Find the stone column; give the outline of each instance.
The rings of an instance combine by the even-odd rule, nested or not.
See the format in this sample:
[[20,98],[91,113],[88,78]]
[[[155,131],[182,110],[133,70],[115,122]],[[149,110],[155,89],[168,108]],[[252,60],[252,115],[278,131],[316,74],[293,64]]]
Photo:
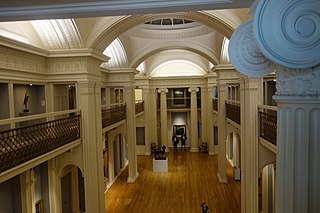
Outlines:
[[319,212],[320,206],[319,198],[320,198],[320,107],[320,65],[314,68],[297,70],[281,68],[277,68],[277,84],[276,82],[277,91],[274,97],[278,105],[278,117],[277,121],[278,125],[277,160],[277,172],[276,176],[277,182],[276,212],[290,212],[294,213],[303,212],[314,213]]
[[[226,110],[225,103],[227,96],[227,87],[226,82],[221,79],[218,76],[218,156],[218,173],[217,175],[221,183],[227,183],[226,168],[226,121],[225,123],[226,117]],[[220,72],[218,72],[218,75],[220,75]]]
[[244,77],[240,79],[240,97],[241,115],[240,113],[241,121],[241,196],[242,202],[241,208],[242,212],[250,213],[254,213],[258,212],[258,180],[259,176],[258,165],[258,128],[259,124],[258,119],[258,105],[263,103],[262,102],[263,97],[262,92],[262,78],[257,78]]
[[168,93],[168,89],[164,88],[160,88],[162,89],[158,89],[158,93],[160,93],[160,108],[161,126],[161,146],[165,146],[168,147],[168,143],[167,124],[167,106],[166,97],[166,93]]
[[197,152],[199,151],[198,138],[198,128],[197,109],[197,98],[196,93],[199,92],[199,88],[195,87],[191,87],[187,90],[191,93],[191,100],[190,119],[190,123],[191,123],[190,127],[191,131],[190,142],[191,147],[190,151],[193,152]]
[[128,182],[131,183],[135,182],[135,181],[139,174],[137,168],[136,144],[136,131],[135,100],[135,86],[133,82],[131,83],[127,83],[129,84],[124,87],[124,100],[126,104],[126,117],[127,129],[128,151],[128,158],[129,162],[128,169]]
[[207,86],[203,86],[202,88],[201,86],[201,125],[201,137],[202,141],[200,142],[207,142],[208,144],[208,119],[209,121],[208,113],[210,112],[207,112],[213,109],[211,107],[211,109],[207,107],[209,106],[207,97],[208,95],[208,88]]
[[78,91],[79,103],[78,107],[81,108],[82,128],[83,163],[84,169],[85,189],[86,211],[89,212],[105,212],[104,201],[104,187],[103,164],[103,147],[101,143],[102,130],[101,115],[101,92],[100,83],[96,81],[85,81],[78,82]]
[[157,94],[156,90],[151,88],[149,91],[150,99],[150,117],[146,119],[149,119],[150,129],[149,127],[150,133],[150,143],[154,142],[154,143],[158,144],[157,137],[157,105],[156,94]]
[[149,139],[151,138],[150,135],[151,128],[152,128],[150,124],[152,119],[150,107],[151,104],[150,97],[151,96],[149,88],[142,88],[142,95],[144,103],[144,120],[145,138],[145,153],[146,155],[150,155],[151,153],[151,149],[150,145],[152,141]]
[[[11,81],[9,81],[8,86],[9,103],[9,107],[10,111],[9,110],[10,116],[10,118],[14,118],[15,116],[15,110],[14,101],[14,97],[13,82]],[[11,129],[15,128],[15,123],[13,122],[10,123],[10,127]]]
[[209,155],[213,155],[215,154],[214,149],[214,119],[215,121],[214,115],[215,117],[213,110],[213,99],[212,99],[214,96],[214,87],[212,86],[208,88],[207,100],[208,104],[207,117],[208,117],[207,122],[208,141],[209,151]]
[[35,192],[34,185],[34,172],[31,170],[26,170],[28,171],[24,172],[20,175],[21,195],[22,213],[36,212],[35,211],[35,203],[34,196]]

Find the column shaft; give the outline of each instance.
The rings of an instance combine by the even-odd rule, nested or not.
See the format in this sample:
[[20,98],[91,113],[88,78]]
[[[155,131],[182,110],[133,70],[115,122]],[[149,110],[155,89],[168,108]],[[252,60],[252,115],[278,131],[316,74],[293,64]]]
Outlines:
[[226,168],[226,121],[225,123],[226,115],[226,110],[225,103],[227,95],[226,83],[223,81],[218,80],[218,129],[218,148],[219,152],[218,161],[218,173],[217,175],[221,183],[227,183]]
[[258,212],[258,144],[258,105],[262,103],[262,80],[259,78],[253,78],[245,77],[240,79],[240,91],[241,95],[240,99],[241,113],[241,196],[242,202],[241,204],[242,212],[250,213],[254,213]]
[[129,164],[128,167],[129,174],[127,182],[131,183],[135,181],[139,174],[137,168],[136,144],[136,132],[135,101],[135,88],[133,84],[131,85],[125,86],[124,91],[124,100],[126,103],[126,115],[127,129],[128,151]]
[[199,151],[198,138],[198,128],[197,109],[197,97],[196,93],[200,90],[197,88],[189,88],[189,92],[191,93],[191,103],[190,116],[191,130],[191,134],[190,141],[191,147],[190,151],[193,152],[197,152]]
[[167,125],[167,109],[166,94],[168,91],[168,89],[159,89],[158,91],[160,94],[160,108],[161,126],[161,146],[165,146],[168,147],[168,142]]

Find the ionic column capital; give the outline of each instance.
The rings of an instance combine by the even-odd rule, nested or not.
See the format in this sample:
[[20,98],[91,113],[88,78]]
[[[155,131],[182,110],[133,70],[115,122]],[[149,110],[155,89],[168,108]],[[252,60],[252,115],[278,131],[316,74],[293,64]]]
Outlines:
[[156,91],[161,94],[165,94],[168,93],[168,89],[166,88],[160,88]]
[[276,74],[277,78],[276,79],[276,87],[277,91],[274,97],[275,101],[313,101],[320,102],[320,65],[311,68],[303,69],[292,69],[280,66],[278,66]]
[[199,88],[197,87],[191,87],[187,90],[191,93],[195,93],[199,92]]

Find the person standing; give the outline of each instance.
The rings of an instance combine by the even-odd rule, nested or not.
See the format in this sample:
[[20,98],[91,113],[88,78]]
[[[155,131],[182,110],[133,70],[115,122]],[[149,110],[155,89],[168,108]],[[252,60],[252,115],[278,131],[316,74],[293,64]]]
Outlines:
[[174,136],[173,134],[172,141],[174,145],[174,151],[178,150],[177,149],[178,140],[175,134]]

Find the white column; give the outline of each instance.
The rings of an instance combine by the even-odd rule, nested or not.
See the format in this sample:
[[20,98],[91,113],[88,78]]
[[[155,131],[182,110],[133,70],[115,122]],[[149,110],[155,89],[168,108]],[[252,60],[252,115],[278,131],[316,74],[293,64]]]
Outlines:
[[198,136],[198,128],[197,109],[197,98],[196,94],[199,90],[199,88],[195,87],[191,87],[187,90],[191,93],[191,107],[190,112],[191,132],[190,141],[191,147],[190,151],[193,152],[197,152],[199,151]]
[[208,88],[207,99],[208,107],[207,114],[208,120],[207,118],[207,123],[208,141],[209,151],[209,155],[214,155],[214,119],[213,104],[212,98],[214,97],[214,87],[212,86]]
[[277,121],[278,125],[277,160],[277,186],[276,213],[285,212],[290,212],[294,213],[303,212],[314,213],[319,212],[320,206],[319,197],[320,199],[320,110],[320,66],[303,70],[292,70],[284,68],[277,69],[277,95],[273,98],[277,101],[278,107],[278,117]]
[[82,127],[82,136],[83,156],[85,188],[86,212],[105,212],[104,197],[104,187],[103,164],[103,147],[101,144],[102,127],[101,118],[101,92],[100,83],[93,81],[84,81],[78,83],[79,103],[78,107],[81,109]]
[[218,178],[221,183],[227,183],[226,168],[226,121],[225,123],[226,115],[226,109],[225,104],[227,93],[227,87],[225,81],[220,81],[222,80],[218,79],[218,148],[219,152],[218,157],[218,175],[217,173]]
[[150,106],[150,117],[146,118],[149,120],[150,128],[149,127],[150,133],[150,143],[154,142],[154,143],[158,144],[157,137],[157,105],[156,94],[157,94],[155,89],[151,89],[149,90],[150,94],[149,93],[150,100],[149,98]]
[[23,213],[35,212],[35,202],[34,197],[35,193],[34,186],[34,173],[32,170],[28,170],[24,172],[20,175],[21,194],[22,210]]
[[115,168],[114,167],[115,163],[114,165],[114,146],[113,148],[114,141],[114,137],[113,130],[110,130],[108,133],[108,156],[109,160],[108,163],[109,171],[109,175],[110,183],[112,183],[113,182],[115,178],[114,173]]
[[[168,93],[168,89],[164,88],[160,89],[158,89],[158,93],[160,93],[160,108],[161,126],[161,146],[165,146],[168,147],[168,143],[167,124],[167,106],[166,97],[166,93]],[[168,152],[168,149],[167,150]]]
[[56,158],[53,158],[48,161],[48,175],[49,195],[49,200],[50,212],[62,212],[62,206],[61,201],[62,203],[61,192],[61,180],[58,173],[58,169],[56,165]]
[[[208,122],[209,118],[208,116],[209,112],[207,112],[213,109],[211,107],[211,109],[207,107],[209,106],[207,97],[208,95],[208,88],[207,86],[203,86],[202,88],[201,86],[201,125],[201,137],[202,141],[200,142],[206,142],[208,143]],[[214,117],[211,117],[211,121],[213,118]]]
[[[8,84],[8,88],[9,102],[9,108],[10,118],[14,118],[15,116],[15,110],[14,101],[14,97],[13,82],[10,81]],[[11,130],[12,129],[15,128],[15,124],[13,121],[10,125]]]
[[136,132],[135,101],[135,87],[133,83],[130,85],[128,85],[124,87],[124,100],[126,103],[126,115],[127,129],[128,151],[128,158],[129,162],[128,167],[128,182],[131,183],[135,182],[139,174],[137,168],[136,144]]
[[151,128],[150,121],[152,117],[150,111],[151,111],[150,108],[151,103],[150,98],[150,92],[149,88],[144,88],[142,89],[142,93],[144,104],[144,119],[145,145],[145,153],[146,155],[150,155],[151,153],[151,149],[150,145],[152,141],[149,139],[151,138],[150,135]]
[[241,200],[242,198],[241,208],[242,212],[250,213],[254,213],[258,212],[258,144],[258,105],[262,103],[262,78],[254,78],[244,77],[240,79],[240,92],[241,120]]

